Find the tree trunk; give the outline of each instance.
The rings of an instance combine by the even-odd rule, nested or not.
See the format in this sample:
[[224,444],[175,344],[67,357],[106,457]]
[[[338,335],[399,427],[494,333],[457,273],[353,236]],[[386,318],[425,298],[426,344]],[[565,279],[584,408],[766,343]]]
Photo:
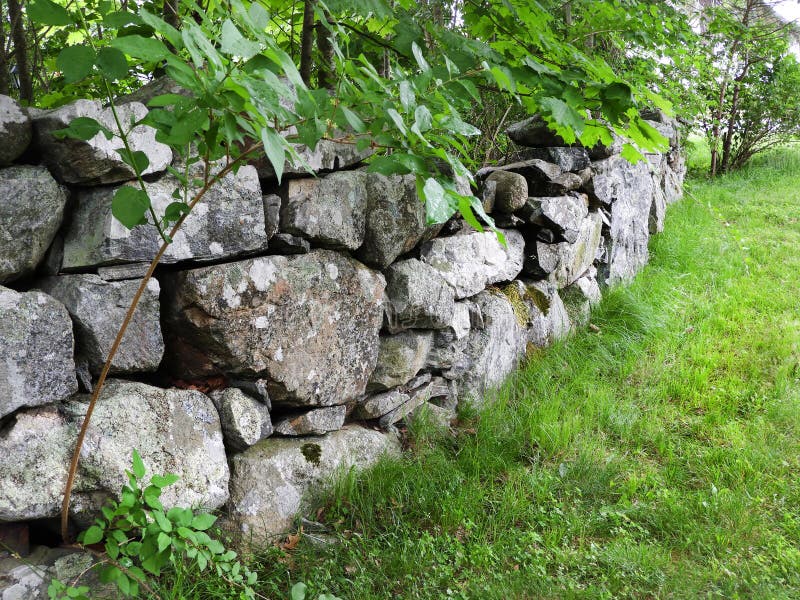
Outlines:
[[318,66],[318,87],[332,89],[335,84],[335,72],[334,49],[332,41],[332,34],[330,29],[332,18],[329,12],[325,10],[323,18],[316,24],[317,44],[320,57],[320,62]]
[[14,47],[14,53],[20,84],[19,92],[21,100],[29,104],[33,103],[33,92],[32,79],[29,65],[26,33],[19,0],[8,0],[8,7],[11,24],[11,35]]
[[3,0],[0,0],[0,94],[9,95],[10,91],[9,69],[8,58],[6,54],[6,41],[4,8],[4,4]]
[[164,21],[178,29],[180,28],[179,7],[179,0],[164,0],[163,9],[162,13]]
[[316,0],[304,0],[304,4],[303,21],[301,33],[300,60],[300,74],[303,81],[309,86],[313,62],[313,41]]

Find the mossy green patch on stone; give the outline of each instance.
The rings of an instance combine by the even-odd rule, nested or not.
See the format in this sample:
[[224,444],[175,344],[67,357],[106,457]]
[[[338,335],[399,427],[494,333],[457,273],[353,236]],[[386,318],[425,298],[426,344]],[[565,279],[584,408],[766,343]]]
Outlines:
[[322,449],[320,445],[315,443],[306,443],[301,446],[300,450],[307,462],[314,464],[315,466],[319,466],[322,452]]

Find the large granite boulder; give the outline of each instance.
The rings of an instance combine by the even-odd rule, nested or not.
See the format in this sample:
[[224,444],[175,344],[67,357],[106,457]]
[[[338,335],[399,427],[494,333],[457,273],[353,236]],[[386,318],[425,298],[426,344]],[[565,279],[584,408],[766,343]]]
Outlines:
[[453,290],[436,269],[416,259],[409,259],[392,264],[385,272],[387,284],[386,291],[387,301],[385,306],[387,329],[393,333],[406,329],[416,328],[423,329],[435,329],[446,328],[452,324],[455,307],[455,295]]
[[[66,183],[85,185],[96,185],[117,183],[135,179],[135,171],[123,161],[116,149],[124,147],[111,108],[103,108],[99,100],[82,100],[48,111],[37,111],[33,114],[34,128],[38,144],[46,164],[57,178]],[[149,164],[142,175],[162,173],[172,161],[173,155],[169,146],[155,140],[155,129],[145,125],[138,125],[128,132],[128,143],[133,152],[142,152],[147,156]],[[101,132],[86,141],[69,138],[60,139],[54,135],[56,131],[67,128],[70,122],[77,117],[86,117],[94,119],[116,134],[110,140]],[[135,102],[115,106],[121,123],[126,124],[143,119],[148,111],[143,104]]]
[[44,257],[62,222],[67,199],[66,190],[56,182],[46,168],[35,166],[16,166],[0,169],[0,248],[0,284],[32,273]]
[[[156,388],[145,384],[110,380],[97,403],[82,451],[72,505],[72,513],[80,517],[81,522],[89,520],[109,497],[119,497],[122,486],[127,483],[126,469],[130,470],[132,449],[138,449],[150,475],[172,473],[181,476],[177,483],[164,489],[162,500],[166,506],[196,506],[211,509],[218,508],[227,501],[229,472],[217,412],[209,398],[197,391]],[[52,406],[17,412],[13,421],[0,435],[0,488],[9,492],[0,495],[0,520],[14,521],[53,517],[59,513],[70,458],[79,426],[87,406],[88,396],[77,396],[65,404],[61,412]]]
[[611,284],[629,280],[648,262],[649,222],[654,193],[654,184],[646,160],[633,165],[621,157],[617,156],[592,164],[596,174],[593,180],[593,193],[600,202],[609,206],[608,211],[610,224],[605,238],[606,250],[606,262],[601,270],[601,283]]
[[496,233],[489,231],[434,239],[424,244],[421,249],[421,260],[438,271],[443,278],[454,290],[456,300],[474,295],[492,283],[513,280],[522,269],[524,249],[524,239],[517,230],[501,230],[506,242],[505,247],[500,241]]
[[31,407],[58,402],[76,392],[78,388],[74,365],[72,323],[64,306],[46,294],[37,291],[22,293],[0,287],[0,419],[22,407]]
[[366,226],[364,240],[356,255],[362,262],[379,269],[384,269],[392,263],[400,256],[409,252],[422,240],[432,237],[441,229],[441,225],[427,225],[425,204],[418,198],[415,179],[412,175],[388,177],[377,173],[369,173],[366,180],[367,198]]
[[303,237],[315,244],[334,249],[355,250],[361,246],[364,240],[367,199],[366,185],[367,173],[362,171],[336,172],[320,178],[296,179],[290,180],[281,188],[280,225],[283,232]]
[[8,96],[0,95],[0,139],[4,140],[0,148],[0,165],[9,165],[26,151],[31,141],[32,135],[32,128],[30,118],[22,107],[13,99]]
[[270,438],[231,458],[231,474],[228,524],[245,544],[263,544],[290,528],[296,515],[307,507],[307,494],[316,487],[326,483],[338,472],[351,469],[363,469],[372,465],[383,455],[399,455],[400,447],[396,437],[356,426],[351,425],[322,437],[290,438]]
[[174,373],[184,377],[225,373],[251,378],[266,378],[272,402],[304,406],[343,404],[360,396],[375,366],[378,352],[378,335],[383,317],[384,277],[354,260],[331,250],[316,250],[307,254],[288,256],[270,256],[165,275],[162,281],[166,295],[164,323],[168,349],[167,356]]
[[[258,179],[254,167],[244,166],[235,174],[229,174],[209,190],[191,212],[163,256],[161,263],[166,264],[184,261],[210,261],[234,257],[265,248],[268,240],[265,224],[264,204]],[[77,205],[64,240],[63,269],[69,271],[96,266],[152,260],[162,242],[155,227],[149,224],[127,229],[111,215],[111,201],[118,188],[113,186],[81,190],[77,196]],[[163,214],[164,209],[175,200],[172,193],[180,184],[170,175],[145,185],[157,214]]]
[[[130,304],[139,286],[139,281],[105,281],[95,274],[48,277],[38,282],[36,286],[49,294],[65,305],[75,325],[78,354],[87,359],[92,373],[99,374],[106,360]],[[155,280],[150,280],[141,298],[121,344],[112,362],[110,373],[116,374],[157,371],[164,352],[164,345],[160,325],[159,283]]]
[[524,323],[507,297],[501,294],[485,291],[476,295],[473,300],[480,309],[484,325],[482,329],[473,329],[466,340],[464,352],[470,363],[470,367],[457,382],[459,399],[481,405],[484,401],[484,395],[486,391],[501,384],[517,365],[526,350],[526,333]]
[[379,391],[402,385],[410,381],[425,366],[428,354],[432,347],[433,341],[433,333],[429,331],[405,331],[394,335],[382,335],[380,339],[380,345],[376,367],[370,378],[368,385],[368,391]]
[[602,217],[597,211],[589,214],[581,222],[576,241],[573,243],[565,242],[550,244],[537,241],[533,252],[527,256],[525,266],[526,272],[534,276],[550,278],[559,288],[566,287],[584,274],[594,261],[601,242],[602,226]]

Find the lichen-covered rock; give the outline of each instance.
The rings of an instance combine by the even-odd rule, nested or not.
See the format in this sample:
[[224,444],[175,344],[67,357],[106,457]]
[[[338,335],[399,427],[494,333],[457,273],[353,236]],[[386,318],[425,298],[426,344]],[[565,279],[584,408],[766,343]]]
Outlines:
[[275,433],[286,436],[322,435],[329,432],[338,430],[343,427],[347,410],[343,404],[338,406],[324,407],[289,416],[278,421],[275,426]]
[[392,264],[385,273],[387,282],[386,291],[387,301],[385,306],[387,330],[393,333],[406,329],[416,328],[423,329],[437,329],[447,327],[451,324],[455,303],[453,290],[435,268],[416,259],[410,259]]
[[56,516],[59,512],[61,499],[66,485],[67,471],[77,431],[74,425],[69,422],[53,405],[22,411],[15,414],[0,435],[0,521],[22,521]]
[[361,246],[364,240],[367,199],[366,186],[367,173],[360,171],[336,172],[320,178],[297,179],[289,180],[281,190],[281,204],[280,215],[281,231],[306,238],[317,245],[337,249],[355,250]]
[[487,390],[500,384],[511,371],[516,367],[526,348],[526,332],[508,298],[503,295],[483,291],[475,296],[474,301],[480,308],[485,326],[481,329],[473,329],[467,339],[465,353],[471,364],[469,369],[458,382],[459,398],[479,405],[483,403],[483,395]]
[[597,199],[610,206],[609,211],[610,226],[605,237],[606,251],[606,262],[601,270],[600,278],[603,283],[611,284],[630,280],[648,261],[649,226],[651,205],[653,200],[654,186],[647,163],[643,161],[633,165],[619,156],[593,163],[596,174],[593,180],[593,192]]
[[[71,512],[85,522],[96,514],[107,497],[118,497],[122,486],[127,482],[126,469],[130,469],[132,449],[138,449],[150,474],[178,474],[181,480],[164,490],[162,500],[166,506],[197,506],[214,509],[226,502],[229,473],[217,413],[210,399],[199,392],[173,389],[165,390],[143,384],[110,380],[106,386],[96,406],[82,451]],[[77,432],[86,409],[88,396],[77,396],[65,404],[63,413],[51,406],[22,411],[13,416],[14,420],[0,435],[0,510],[0,520],[15,521],[53,517],[59,513],[70,458]]]
[[397,389],[371,396],[359,402],[354,411],[353,416],[358,419],[370,420],[379,418],[406,403],[410,399],[409,395]]
[[[112,380],[107,383],[95,408],[82,451],[72,511],[84,521],[96,514],[109,496],[118,498],[122,486],[127,482],[126,469],[130,469],[132,449],[137,449],[150,475],[172,473],[180,477],[177,483],[164,489],[161,499],[166,507],[178,506],[217,509],[227,501],[229,472],[218,414],[210,398],[195,390],[163,389],[140,383]],[[78,426],[86,411],[88,397],[78,395],[66,405],[67,412]]]
[[[46,164],[57,178],[69,184],[96,185],[117,183],[135,179],[135,171],[123,161],[117,149],[123,147],[122,139],[117,135],[108,140],[102,132],[85,141],[69,138],[58,139],[52,134],[56,131],[67,128],[70,122],[77,117],[88,117],[96,120],[114,133],[118,131],[111,108],[103,108],[98,100],[78,100],[74,103],[49,111],[38,111],[32,114],[36,138]],[[142,174],[147,175],[161,173],[172,161],[173,156],[170,147],[155,140],[155,129],[145,125],[139,125],[128,132],[128,142],[133,152],[144,152],[150,163]],[[148,111],[143,104],[136,102],[117,105],[116,110],[122,124],[140,120],[146,116]]]
[[588,198],[582,194],[573,194],[564,196],[529,198],[519,214],[529,224],[550,229],[565,241],[572,243],[577,241],[582,223],[588,214]]
[[514,161],[516,162],[534,159],[542,160],[546,162],[555,164],[564,171],[568,171],[576,173],[585,169],[590,166],[591,160],[586,148],[582,147],[547,147],[545,148],[527,148],[514,154]]
[[535,276],[547,276],[560,288],[566,287],[584,274],[594,261],[601,241],[602,225],[600,213],[594,212],[582,220],[576,241],[572,243],[565,242],[554,244],[549,244],[536,241],[535,246],[535,252],[526,258],[526,272]]
[[268,380],[269,392],[272,402],[307,406],[326,406],[345,403],[360,396],[376,363],[378,351],[378,334],[383,318],[384,277],[354,260],[330,250],[316,250],[306,254],[291,256],[270,256],[169,274],[161,279],[166,295],[164,324],[168,350],[167,356],[175,373],[181,376],[203,376],[223,373]]
[[[139,286],[138,280],[108,282],[95,275],[84,274],[49,277],[38,282],[37,287],[63,303],[69,312],[75,325],[77,352],[87,359],[92,373],[99,374],[106,360],[130,304]],[[159,283],[150,279],[129,325],[125,336],[112,362],[110,373],[115,374],[157,371],[164,352],[164,345],[160,325]]]
[[488,182],[494,182],[495,193],[494,194],[493,211],[504,213],[512,213],[523,207],[528,197],[528,184],[526,179],[522,175],[508,171],[498,170],[489,174],[486,180]]
[[24,153],[31,141],[32,135],[32,128],[29,116],[16,101],[8,96],[0,95],[0,139],[4,140],[0,148],[0,165],[6,165],[11,163]]
[[[523,301],[526,308],[526,329],[528,342],[535,346],[543,348],[551,345],[556,341],[568,335],[572,327],[567,311],[555,285],[545,280],[535,281],[525,280],[512,282],[516,289],[518,298]],[[507,289],[506,294],[511,295]]]
[[22,407],[33,407],[61,401],[77,391],[78,385],[75,373],[72,323],[66,310],[61,304],[46,294],[37,291],[21,293],[0,286],[0,419]]
[[466,298],[479,292],[492,283],[513,280],[522,269],[524,249],[524,239],[517,230],[502,230],[501,233],[505,236],[506,246],[502,245],[494,232],[483,232],[435,239],[425,243],[421,249],[421,260],[436,269],[444,279],[454,290],[456,299]]
[[270,436],[274,431],[268,407],[235,387],[230,387],[223,390],[212,391],[209,395],[217,408],[226,447],[236,450],[243,450],[263,439]]
[[270,438],[231,458],[231,479],[228,523],[246,544],[261,544],[286,531],[291,525],[296,515],[304,508],[307,495],[315,487],[326,483],[336,472],[352,468],[361,469],[372,466],[382,455],[399,455],[400,448],[397,437],[352,425],[322,437],[292,438]]
[[366,180],[367,192],[367,207],[364,243],[355,255],[365,263],[379,269],[384,269],[402,255],[410,251],[422,240],[433,236],[440,229],[441,225],[427,226],[425,206],[417,195],[415,178],[409,175],[388,177],[377,173],[369,173]]
[[[211,188],[194,208],[164,254],[161,263],[166,264],[184,261],[208,261],[234,257],[265,248],[268,240],[265,224],[264,206],[259,182],[254,168],[244,165],[235,175],[230,173]],[[129,230],[116,220],[111,214],[111,201],[118,187],[102,187],[80,191],[77,196],[77,206],[66,234],[64,245],[63,270],[85,269],[89,267],[152,260],[163,241],[153,225],[141,225]],[[180,184],[170,175],[145,185],[157,214],[163,214],[164,209],[176,199],[171,195]]]
[[650,164],[651,168],[651,174],[653,181],[653,195],[650,209],[649,222],[649,230],[650,234],[661,233],[664,228],[667,204],[668,204],[665,192],[665,184],[664,180],[667,175],[667,160],[665,156],[661,154],[647,154],[646,158]]
[[562,290],[560,295],[562,299],[571,323],[578,326],[585,326],[589,321],[592,308],[600,302],[602,296],[600,288],[596,280],[596,270],[591,268],[588,273],[574,282],[574,283]]
[[408,383],[424,366],[433,343],[433,333],[429,331],[406,331],[393,335],[381,335],[380,344],[376,367],[370,378],[367,390],[374,391],[384,390]]
[[33,272],[44,257],[62,222],[67,198],[66,190],[56,182],[45,168],[36,166],[16,166],[0,169],[0,263],[0,283],[8,282]]

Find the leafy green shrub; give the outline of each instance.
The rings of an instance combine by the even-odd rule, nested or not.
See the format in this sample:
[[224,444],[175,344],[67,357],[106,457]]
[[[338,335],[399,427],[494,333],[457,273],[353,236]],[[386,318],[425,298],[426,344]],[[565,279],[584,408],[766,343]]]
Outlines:
[[[133,450],[132,471],[126,471],[129,483],[122,488],[120,501],[111,501],[102,508],[102,517],[79,536],[79,543],[100,557],[100,582],[113,583],[125,597],[139,597],[142,590],[154,594],[149,581],[180,562],[193,564],[201,572],[209,570],[238,590],[240,599],[255,599],[253,587],[258,577],[236,559],[237,555],[207,533],[218,519],[213,514],[177,507],[166,510],[160,500],[162,489],[177,482],[179,477],[173,474],[154,475],[145,483],[145,466],[138,452]],[[50,599],[63,599],[88,600],[90,589],[86,586],[74,587],[54,579],[48,590]],[[92,547],[103,545],[104,552],[95,551]]]

